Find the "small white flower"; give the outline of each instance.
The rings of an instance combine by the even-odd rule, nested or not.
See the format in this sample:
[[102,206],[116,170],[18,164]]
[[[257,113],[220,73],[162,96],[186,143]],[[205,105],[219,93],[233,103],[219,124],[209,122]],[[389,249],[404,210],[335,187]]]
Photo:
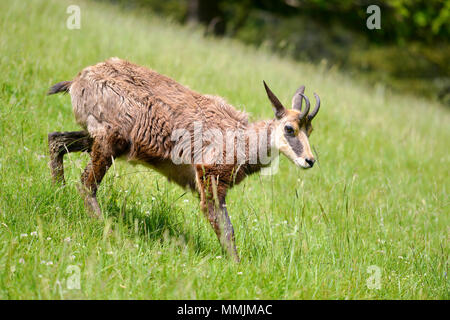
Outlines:
[[29,234],[32,236],[37,236],[37,231],[34,231]]
[[157,254],[160,255],[163,253],[160,251],[158,251]]
[[64,242],[69,242],[72,240],[70,239],[72,238],[68,237],[64,239]]
[[51,261],[49,261],[45,264],[48,266],[53,265],[53,262]]
[[183,202],[188,203],[190,201],[188,199],[184,199]]
[[221,259],[223,257],[221,256],[216,256],[216,259]]
[[243,272],[239,272],[236,274],[241,275],[243,274]]
[[19,261],[19,263],[24,264],[25,262],[26,261],[22,258],[20,258]]
[[71,255],[70,258],[72,260],[73,260],[77,257],[75,255]]
[[52,238],[51,237],[47,237],[46,240],[50,241]]
[[398,256],[399,259],[404,259],[404,257],[402,256]]
[[47,261],[43,260],[39,263],[44,264],[46,264],[46,262]]
[[28,234],[24,233],[20,235],[21,238],[26,237],[28,237]]

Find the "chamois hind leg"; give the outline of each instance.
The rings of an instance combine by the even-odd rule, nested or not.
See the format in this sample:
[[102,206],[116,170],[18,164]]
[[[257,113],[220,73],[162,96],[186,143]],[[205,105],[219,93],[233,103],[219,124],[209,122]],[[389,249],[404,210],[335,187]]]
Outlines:
[[87,131],[75,131],[73,132],[53,132],[48,134],[48,142],[50,157],[49,165],[51,169],[52,178],[55,183],[59,182],[64,184],[64,173],[63,158],[65,154],[70,152],[91,151],[93,140]]
[[223,182],[218,181],[212,176],[206,177],[197,171],[197,181],[199,189],[201,201],[201,208],[214,230],[222,247],[227,253],[231,257],[238,263],[240,259],[236,248],[234,230],[227,211],[225,198],[226,196],[227,187]]
[[88,211],[88,214],[96,218],[102,219],[102,213],[96,197],[98,187],[107,171],[112,163],[113,159],[123,154],[127,149],[127,142],[117,134],[114,133],[105,138],[95,138],[92,145],[91,158],[81,177],[81,182],[82,184],[79,190],[84,200],[86,210]]

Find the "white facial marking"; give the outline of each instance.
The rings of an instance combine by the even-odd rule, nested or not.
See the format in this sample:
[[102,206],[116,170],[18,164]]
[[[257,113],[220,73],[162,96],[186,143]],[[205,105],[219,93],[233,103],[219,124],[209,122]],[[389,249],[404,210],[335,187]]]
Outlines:
[[306,162],[304,158],[313,158],[309,143],[308,137],[307,137],[306,133],[301,130],[297,138],[300,139],[303,147],[303,151],[301,156],[297,155],[289,144],[284,135],[284,124],[277,126],[275,133],[275,145],[277,149],[281,152],[289,159],[294,162],[294,164],[305,169],[311,168],[311,165]]
[[280,125],[276,128],[275,139],[275,144],[276,148],[292,161],[294,161],[294,160],[297,156],[290,146],[286,139],[284,135],[284,124],[281,125]]

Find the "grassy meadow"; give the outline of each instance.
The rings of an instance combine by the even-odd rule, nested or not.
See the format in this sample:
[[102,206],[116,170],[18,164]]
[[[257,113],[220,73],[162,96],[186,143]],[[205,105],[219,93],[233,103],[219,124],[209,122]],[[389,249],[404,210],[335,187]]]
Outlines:
[[[232,40],[204,38],[200,29],[182,27],[156,17],[137,12],[121,12],[117,7],[90,1],[4,0],[0,5],[0,299],[449,299],[449,266],[450,110],[440,105],[417,97],[392,94],[381,85],[371,87],[332,68],[282,59],[265,51],[247,47]],[[107,218],[102,223],[88,217],[75,187],[89,158],[85,153],[65,156],[66,186],[52,186],[48,165],[47,132],[78,130],[68,96],[46,96],[47,89],[56,82],[72,79],[83,67],[117,56],[154,69],[199,92],[220,95],[239,109],[247,111],[252,120],[271,118],[273,114],[262,84],[265,79],[276,94],[287,104],[298,86],[305,83],[307,96],[317,91],[322,100],[322,107],[313,124],[315,129],[310,139],[320,163],[311,170],[300,170],[282,156],[278,173],[272,176],[254,175],[230,191],[227,200],[242,262],[238,265],[224,255],[212,229],[200,211],[197,198],[149,169],[117,161],[109,171],[99,190],[99,202]],[[71,30],[66,27],[67,8],[72,3],[81,7],[81,30]],[[72,285],[78,276],[80,287]]]

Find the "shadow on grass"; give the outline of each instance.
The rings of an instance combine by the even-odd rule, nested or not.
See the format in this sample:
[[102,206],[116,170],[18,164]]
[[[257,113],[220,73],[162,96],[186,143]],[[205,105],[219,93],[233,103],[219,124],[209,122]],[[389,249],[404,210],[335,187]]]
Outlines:
[[[114,223],[119,223],[131,233],[135,234],[147,241],[159,241],[163,242],[170,241],[174,242],[181,246],[186,246],[194,248],[195,253],[202,255],[207,254],[211,250],[206,241],[199,233],[189,229],[188,224],[183,213],[180,208],[176,205],[176,201],[172,201],[158,196],[151,202],[149,210],[143,212],[141,205],[137,205],[135,201],[130,200],[122,196],[116,191],[112,191],[105,204],[106,211],[110,217],[114,218]],[[206,221],[201,222],[206,223]]]

